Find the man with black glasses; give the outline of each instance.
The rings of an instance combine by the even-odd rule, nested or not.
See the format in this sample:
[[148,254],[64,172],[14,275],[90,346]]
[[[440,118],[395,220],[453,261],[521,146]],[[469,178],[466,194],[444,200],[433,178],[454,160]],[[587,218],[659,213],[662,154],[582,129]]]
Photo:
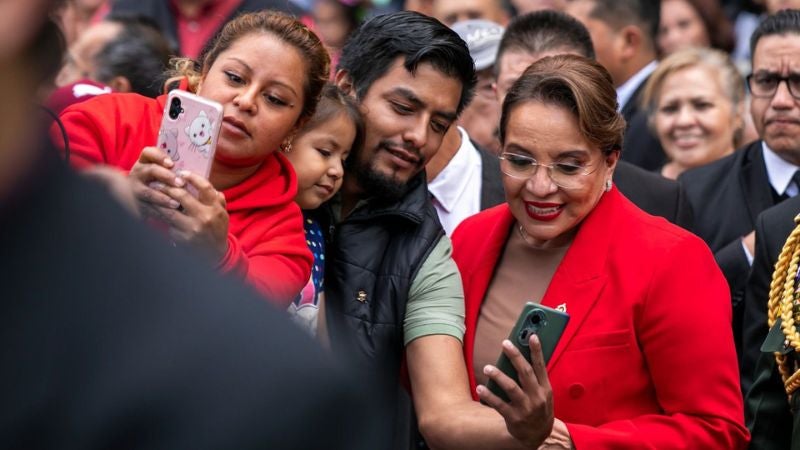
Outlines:
[[797,171],[800,167],[800,90],[798,80],[800,74],[800,10],[785,10],[767,18],[752,35],[751,44],[753,73],[747,79],[752,96],[751,111],[753,121],[761,139],[752,143],[727,157],[703,167],[688,171],[680,178],[684,185],[695,215],[694,231],[706,241],[713,251],[730,285],[734,312],[734,331],[740,356],[744,353],[742,369],[743,390],[749,386],[760,343],[754,343],[755,348],[741,348],[741,333],[744,290],[754,253],[754,227],[758,213],[798,193],[800,178]]

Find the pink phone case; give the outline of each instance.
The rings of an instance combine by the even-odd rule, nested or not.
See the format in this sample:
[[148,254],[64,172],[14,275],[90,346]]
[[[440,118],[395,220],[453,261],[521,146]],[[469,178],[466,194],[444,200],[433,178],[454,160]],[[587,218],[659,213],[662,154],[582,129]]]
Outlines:
[[186,170],[202,176],[207,179],[211,168],[222,121],[223,107],[218,103],[181,90],[174,90],[169,93],[164,109],[157,145],[162,150],[175,162],[174,171]]

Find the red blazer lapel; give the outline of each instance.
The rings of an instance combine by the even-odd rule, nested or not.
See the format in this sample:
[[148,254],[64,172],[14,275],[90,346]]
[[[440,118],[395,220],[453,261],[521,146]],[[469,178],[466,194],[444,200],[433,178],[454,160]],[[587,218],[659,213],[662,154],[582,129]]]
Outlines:
[[569,322],[548,364],[549,371],[557,364],[560,357],[591,311],[593,306],[602,292],[607,280],[605,268],[608,253],[615,227],[614,215],[620,195],[615,187],[611,192],[605,193],[595,208],[584,221],[573,242],[555,273],[542,300],[543,305],[553,308],[565,309],[570,316]]
[[[465,322],[467,331],[464,338],[465,359],[470,380],[471,386],[475,386],[474,374],[472,370],[474,360],[472,351],[474,347],[475,333],[482,303],[497,264],[506,242],[510,228],[514,219],[506,203],[497,207],[496,219],[488,231],[481,243],[474,245],[473,255],[481,255],[481,259],[473,266],[472,270],[462,273],[462,282],[465,288],[465,296],[469,298],[482,299],[479,301],[465,302]],[[473,396],[478,399],[473,389]]]

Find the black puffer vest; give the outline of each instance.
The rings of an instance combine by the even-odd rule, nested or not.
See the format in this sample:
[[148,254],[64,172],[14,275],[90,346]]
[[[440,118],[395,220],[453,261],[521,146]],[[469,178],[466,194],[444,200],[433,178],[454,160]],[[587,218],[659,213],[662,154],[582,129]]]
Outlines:
[[[373,200],[357,209],[332,228],[326,250],[325,299],[326,322],[334,354],[351,356],[357,365],[388,394],[387,402],[402,403],[396,392],[403,355],[403,324],[410,287],[421,265],[444,233],[435,210],[430,201],[424,171],[410,180],[408,192],[397,202],[383,203]],[[400,436],[403,432],[395,430],[395,440]],[[402,422],[404,414],[400,413],[396,418]]]

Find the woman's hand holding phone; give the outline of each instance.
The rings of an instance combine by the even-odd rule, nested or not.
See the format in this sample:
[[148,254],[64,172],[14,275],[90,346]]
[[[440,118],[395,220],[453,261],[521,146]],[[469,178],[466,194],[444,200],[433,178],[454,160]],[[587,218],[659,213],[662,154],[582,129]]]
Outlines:
[[161,191],[182,206],[178,210],[160,207],[163,219],[170,225],[169,235],[176,241],[184,243],[206,250],[215,261],[221,260],[225,255],[228,249],[228,239],[229,217],[226,208],[226,201],[223,193],[216,190],[209,181],[199,175],[182,170],[178,175],[197,190],[197,198],[184,187],[166,186]]
[[[177,242],[186,243],[206,250],[217,260],[221,259],[227,251],[227,240],[229,220],[224,195],[213,187],[208,180],[198,175],[187,172],[176,173],[172,170],[174,163],[165,153],[156,147],[145,147],[138,160],[129,173],[129,179],[143,215],[161,219],[170,226],[170,235]],[[188,182],[198,191],[196,199],[186,188]]]
[[520,441],[529,446],[537,445],[550,435],[554,421],[552,390],[548,378],[540,342],[537,335],[531,334],[529,341],[531,352],[531,362],[527,361],[522,353],[508,340],[503,341],[503,352],[516,369],[519,377],[519,384],[494,366],[488,364],[484,370],[487,376],[504,390],[510,401],[507,402],[491,392],[486,386],[479,385],[477,389],[478,396],[487,405],[495,409],[504,418],[509,433]]
[[186,182],[172,171],[174,163],[165,153],[156,147],[144,147],[137,161],[131,169],[128,177],[131,182],[134,195],[139,203],[140,209],[144,216],[161,217],[159,208],[177,210],[182,205],[161,191],[164,186],[183,187]]

